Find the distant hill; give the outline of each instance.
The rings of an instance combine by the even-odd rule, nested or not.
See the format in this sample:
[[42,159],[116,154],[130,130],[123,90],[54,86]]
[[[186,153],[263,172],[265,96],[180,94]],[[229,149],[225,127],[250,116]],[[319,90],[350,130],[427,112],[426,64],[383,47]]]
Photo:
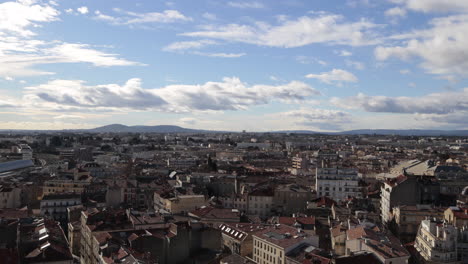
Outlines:
[[[169,125],[145,126],[137,125],[139,126],[128,126],[120,124],[112,124],[91,129],[54,130],[26,130],[4,129],[0,129],[0,133],[4,133],[19,132],[23,133],[44,132],[50,133],[61,132],[80,132],[103,133],[219,133],[223,132],[228,133],[235,133],[231,131],[223,131],[205,130],[184,128],[179,126]],[[468,130],[423,130],[413,129],[403,130],[381,129],[362,129],[358,130],[353,130],[338,132],[320,132],[308,130],[293,130],[271,131],[266,133],[284,133],[307,134],[338,135],[389,135],[412,136],[468,136]],[[255,133],[263,133],[261,132],[249,131]]]
[[211,132],[211,131],[191,129],[170,125],[145,126],[128,126],[120,124],[113,124],[104,126],[86,130],[84,130],[88,132],[103,133],[194,133],[207,132]]

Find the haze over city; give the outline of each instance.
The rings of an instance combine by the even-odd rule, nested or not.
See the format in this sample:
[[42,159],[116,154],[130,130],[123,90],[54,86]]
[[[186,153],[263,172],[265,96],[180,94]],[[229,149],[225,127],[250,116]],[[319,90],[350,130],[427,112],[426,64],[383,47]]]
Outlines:
[[435,1],[401,0],[377,1],[362,0],[332,1],[208,1],[51,1],[21,0],[0,2],[0,112],[0,129],[68,129],[91,128],[114,123],[129,125],[177,125],[188,128],[233,131],[313,130],[318,131],[340,131],[354,129],[466,129],[468,97],[467,82],[468,62],[468,2],[460,0]]

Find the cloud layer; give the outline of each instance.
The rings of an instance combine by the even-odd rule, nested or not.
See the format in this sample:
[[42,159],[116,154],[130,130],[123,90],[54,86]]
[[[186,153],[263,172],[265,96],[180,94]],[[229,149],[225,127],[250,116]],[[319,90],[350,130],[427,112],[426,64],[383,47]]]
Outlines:
[[284,20],[278,25],[271,25],[267,23],[258,21],[253,25],[230,24],[224,25],[206,25],[202,31],[189,32],[181,34],[185,36],[218,39],[222,40],[239,42],[264,46],[293,48],[317,43],[335,44],[357,46],[368,45],[378,43],[374,29],[379,26],[365,19],[355,22],[343,22],[344,18],[339,15],[325,14],[327,15],[309,16],[304,16],[294,20]]
[[302,82],[294,81],[281,85],[248,85],[237,78],[224,78],[222,82],[209,82],[199,85],[171,85],[156,89],[143,89],[139,78],[129,79],[124,85],[111,84],[91,86],[86,85],[84,81],[78,80],[54,80],[42,85],[26,87],[25,100],[32,102],[37,106],[48,109],[80,109],[78,108],[109,110],[125,109],[134,110],[153,110],[167,112],[219,111],[230,110],[245,110],[252,106],[266,104],[272,101],[297,102],[320,94],[317,90]]
[[408,60],[414,57],[421,60],[421,66],[430,73],[445,76],[468,76],[468,54],[467,50],[468,44],[468,14],[436,18],[431,20],[429,29],[423,30],[419,30],[404,34],[393,36],[394,40],[395,39],[404,41],[401,45],[378,46],[375,50],[375,55],[377,59],[383,61],[388,59],[394,57],[404,60]]

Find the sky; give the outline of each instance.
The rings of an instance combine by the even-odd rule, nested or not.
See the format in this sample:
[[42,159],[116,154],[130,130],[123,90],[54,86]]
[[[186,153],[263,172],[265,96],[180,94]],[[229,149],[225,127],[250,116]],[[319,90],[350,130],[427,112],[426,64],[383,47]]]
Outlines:
[[91,128],[114,123],[129,125],[177,125],[189,128],[238,131],[310,130],[319,131],[338,131],[358,129],[468,129],[468,1],[464,0],[243,0],[222,1],[216,0],[131,0],[56,0],[52,1],[19,0],[15,1],[0,1],[0,129],[60,129]]

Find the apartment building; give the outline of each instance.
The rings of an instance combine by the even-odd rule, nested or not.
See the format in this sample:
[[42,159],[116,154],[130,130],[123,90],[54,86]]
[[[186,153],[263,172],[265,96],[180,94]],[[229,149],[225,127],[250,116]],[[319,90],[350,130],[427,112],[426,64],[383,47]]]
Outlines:
[[316,189],[318,196],[326,196],[338,201],[339,200],[347,199],[349,197],[363,198],[362,188],[359,184],[360,178],[356,169],[350,168],[316,168]]
[[162,209],[166,210],[168,212],[175,214],[187,213],[193,210],[201,207],[206,204],[206,200],[204,195],[195,195],[197,194],[187,195],[179,194],[175,192],[154,192],[154,206],[155,210]]
[[74,193],[59,193],[55,194],[49,194],[44,196],[40,203],[40,214],[45,217],[59,221],[63,221],[67,219],[67,208],[73,206],[81,204],[81,195]]
[[274,196],[273,188],[263,188],[261,189],[257,189],[250,192],[248,196],[248,215],[258,215],[261,217],[268,217],[272,215],[273,206],[274,204],[273,200]]
[[285,225],[278,224],[276,225],[262,228],[253,235],[253,259],[256,263],[263,264],[284,264],[288,253],[298,247],[306,244],[311,246],[318,247],[319,243],[319,238],[317,236],[309,234],[299,229]]
[[425,261],[437,263],[461,263],[462,257],[464,254],[466,257],[466,249],[460,248],[458,247],[466,245],[462,239],[467,237],[467,230],[460,230],[456,227],[436,219],[428,219],[422,221],[414,245],[420,255]]
[[398,206],[393,208],[394,228],[394,232],[402,242],[407,242],[405,243],[413,242],[417,234],[421,221],[426,219],[427,217],[434,218],[434,217],[439,218],[443,217],[444,213],[444,208],[432,206],[433,205],[423,205],[419,204],[417,205],[404,205]]

